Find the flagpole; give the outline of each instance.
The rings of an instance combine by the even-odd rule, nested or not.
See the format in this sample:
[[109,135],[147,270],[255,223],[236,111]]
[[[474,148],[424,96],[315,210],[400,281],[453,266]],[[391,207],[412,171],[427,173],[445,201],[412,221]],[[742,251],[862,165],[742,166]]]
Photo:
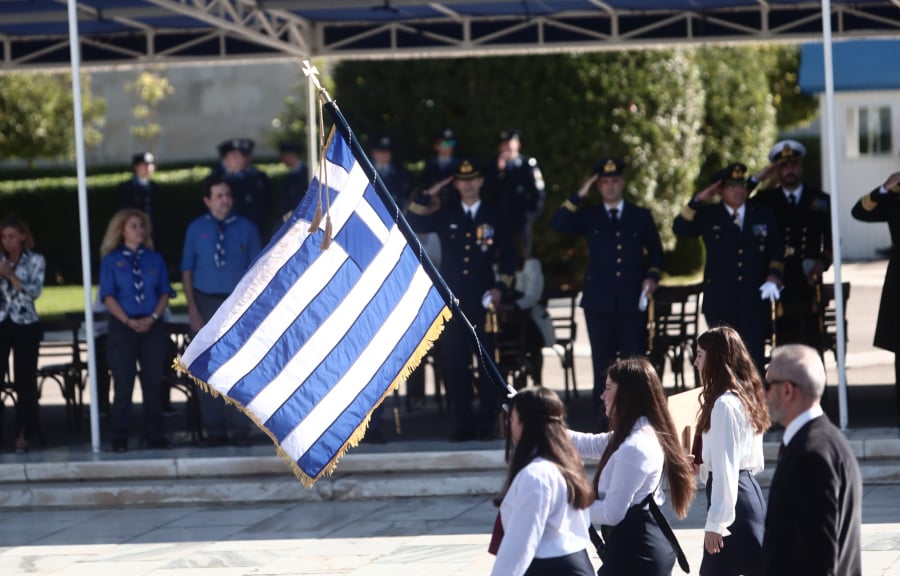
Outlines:
[[459,302],[428,256],[415,233],[407,221],[369,159],[337,105],[325,92],[325,107],[338,130],[348,143],[353,154],[384,204],[389,208],[395,222],[409,244],[415,247],[421,264],[456,319],[463,323],[480,360],[479,364],[487,376],[508,395],[516,392],[507,384],[490,355],[485,351],[474,327],[459,306]]

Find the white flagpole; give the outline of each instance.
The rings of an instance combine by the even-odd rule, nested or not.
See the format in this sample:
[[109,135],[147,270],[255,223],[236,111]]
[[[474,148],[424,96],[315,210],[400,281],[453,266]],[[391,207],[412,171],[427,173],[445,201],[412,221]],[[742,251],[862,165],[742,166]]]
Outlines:
[[822,0],[823,52],[826,101],[825,124],[827,128],[826,151],[828,158],[828,189],[830,193],[831,207],[832,245],[834,272],[834,293],[836,309],[836,334],[839,411],[839,422],[841,430],[846,430],[848,425],[847,389],[845,359],[846,353],[846,345],[845,326],[843,320],[845,316],[841,269],[840,208],[837,172],[833,63],[831,17],[830,0]]
[[[76,162],[77,170],[80,237],[84,294],[85,324],[85,335],[87,344],[91,432],[91,446],[94,453],[100,453],[99,414],[98,410],[93,315],[91,292],[91,267],[85,161],[80,74],[80,52],[76,0],[68,0],[68,17],[75,131]],[[80,419],[81,414],[75,416]]]

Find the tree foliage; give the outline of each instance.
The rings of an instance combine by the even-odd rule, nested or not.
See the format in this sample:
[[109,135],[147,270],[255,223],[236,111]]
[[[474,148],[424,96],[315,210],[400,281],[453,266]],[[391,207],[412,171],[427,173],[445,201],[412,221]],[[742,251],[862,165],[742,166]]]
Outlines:
[[161,102],[174,93],[175,89],[161,72],[153,70],[145,70],[140,72],[135,80],[126,84],[126,91],[134,93],[139,98],[139,103],[132,108],[132,116],[135,123],[130,129],[133,134],[147,143],[147,148],[151,151],[156,151],[156,144],[159,136],[162,131],[162,127],[158,120],[158,109]]
[[777,113],[777,124],[779,131],[787,131],[807,123],[818,114],[818,100],[813,96],[801,93],[799,83],[800,46],[760,45],[753,48],[757,53],[757,58],[761,67],[766,73],[769,89],[772,96],[772,103]]
[[[71,74],[17,73],[0,76],[0,157],[22,159],[31,162],[39,158],[49,158],[72,157],[75,144]],[[101,142],[106,109],[106,100],[91,95],[89,76],[84,75],[81,82],[84,135],[85,144],[92,145]]]

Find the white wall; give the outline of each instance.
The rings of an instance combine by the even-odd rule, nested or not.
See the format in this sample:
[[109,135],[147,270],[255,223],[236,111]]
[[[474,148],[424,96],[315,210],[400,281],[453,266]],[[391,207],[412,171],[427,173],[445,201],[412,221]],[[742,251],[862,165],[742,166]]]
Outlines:
[[[859,222],[851,217],[851,209],[858,199],[885,181],[888,175],[900,169],[900,161],[897,156],[900,149],[900,97],[896,91],[869,91],[865,92],[835,92],[835,116],[837,177],[838,191],[828,189],[829,160],[826,143],[822,141],[822,176],[823,188],[839,197],[841,248],[842,257],[849,260],[873,259],[879,257],[876,251],[892,244],[886,224]],[[891,106],[892,136],[892,150],[890,155],[875,156],[847,157],[847,137],[856,138],[856,133],[848,135],[847,127],[848,110],[860,106]],[[822,117],[822,135],[827,134],[830,118]],[[820,97],[820,110],[825,110],[825,98],[823,93]]]
[[[293,94],[302,100],[306,91],[296,89],[303,76],[298,64],[288,61],[258,61],[240,63],[169,66],[162,71],[176,91],[160,104],[158,120],[163,129],[155,151],[159,163],[175,160],[214,161],[217,157],[216,145],[223,140],[235,137],[251,137],[257,142],[256,152],[258,156],[273,156],[277,153],[266,140],[266,133],[271,130],[272,119],[282,111],[285,98]],[[87,149],[87,164],[129,163],[132,154],[145,148],[146,144],[132,135],[130,129],[133,124],[132,108],[140,102],[136,94],[126,91],[125,86],[139,75],[140,69],[91,71],[92,91],[106,99],[108,107],[103,141],[99,147]]]

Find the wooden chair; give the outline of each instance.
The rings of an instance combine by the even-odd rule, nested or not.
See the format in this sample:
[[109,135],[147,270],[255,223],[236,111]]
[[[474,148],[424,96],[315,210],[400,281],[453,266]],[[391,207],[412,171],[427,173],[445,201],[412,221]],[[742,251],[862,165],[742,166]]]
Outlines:
[[575,316],[578,298],[580,293],[577,289],[557,289],[545,291],[542,299],[550,316],[556,342],[550,347],[556,354],[564,371],[564,397],[567,402],[570,397],[570,381],[571,383],[571,397],[577,397],[577,388],[574,361],[574,346],[577,335],[577,324]]
[[38,368],[38,399],[40,399],[45,381],[52,380],[58,385],[65,403],[67,425],[70,431],[80,431],[86,365],[82,358],[82,345],[80,340],[81,314],[68,314],[61,320],[41,321],[42,339],[40,346],[40,358],[45,361],[49,361]]
[[[837,361],[837,313],[835,297],[835,285],[831,283],[824,283],[821,288],[820,323],[823,338],[822,351],[830,350]],[[846,354],[847,331],[847,304],[850,296],[851,286],[850,282],[842,282],[843,310],[843,320],[845,344],[845,352]]]
[[[659,286],[654,293],[648,310],[649,332],[648,345],[649,359],[656,369],[661,381],[664,374],[666,359],[668,359],[675,378],[675,387],[685,389],[684,362],[687,356],[692,363],[694,358],[694,345],[698,332],[702,283],[682,286]],[[699,379],[694,369],[694,378],[695,386]]]

